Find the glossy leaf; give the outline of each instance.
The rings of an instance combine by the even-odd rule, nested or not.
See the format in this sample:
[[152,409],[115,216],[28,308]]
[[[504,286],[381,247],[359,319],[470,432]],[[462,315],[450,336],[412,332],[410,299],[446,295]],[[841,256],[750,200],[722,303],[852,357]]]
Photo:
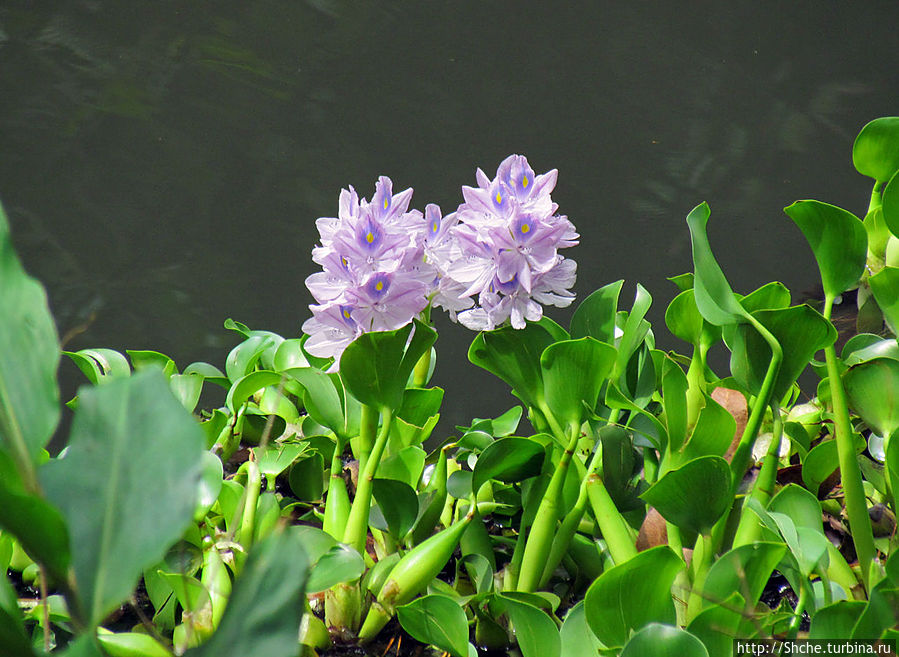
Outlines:
[[50,439],[59,421],[60,411],[56,372],[61,357],[55,324],[49,310],[45,291],[40,283],[26,274],[13,250],[8,221],[0,205],[0,328],[0,444],[4,445],[20,470],[26,469],[30,472],[37,462],[38,454]]
[[200,462],[201,471],[200,480],[198,485],[197,504],[195,511],[195,519],[199,521],[203,518],[218,498],[223,484],[223,464],[218,456],[208,451],[202,451]]
[[634,634],[628,641],[621,653],[621,657],[708,657],[709,653],[701,640],[689,632],[673,626],[656,623],[651,623]]
[[71,534],[72,562],[87,623],[98,624],[113,608],[130,595],[142,570],[159,561],[192,520],[196,502],[203,434],[196,422],[174,397],[160,372],[151,370],[92,389],[82,390],[66,456],[43,466],[41,479],[47,498],[60,509]]
[[314,593],[327,590],[339,583],[353,581],[361,577],[365,570],[365,565],[361,556],[356,550],[345,544],[335,543],[329,550],[318,558],[311,569],[307,585],[307,593]]
[[710,214],[709,206],[703,202],[691,211],[687,217],[691,237],[694,268],[694,292],[696,304],[703,318],[711,324],[718,326],[740,322],[745,319],[747,312],[739,303],[712,252],[707,235],[707,224]]
[[853,147],[852,155],[853,163],[857,171],[880,182],[884,182],[890,179],[899,168],[899,117],[882,117],[873,120],[864,126],[856,138]]
[[378,478],[397,480],[406,484],[414,489],[418,487],[419,480],[424,469],[426,454],[420,447],[413,445],[402,449],[382,461],[378,467]]
[[732,500],[730,467],[726,460],[718,456],[706,456],[689,461],[679,468],[668,472],[647,490],[642,493],[640,497],[657,510],[665,519],[683,529],[693,532],[706,532],[730,508]]
[[249,336],[244,342],[236,346],[229,354],[226,360],[226,373],[229,380],[233,383],[237,381],[253,371],[263,352],[274,344],[273,337],[261,335]]
[[565,424],[580,425],[589,411],[595,408],[599,393],[614,365],[617,353],[614,348],[591,337],[587,337],[576,340],[567,340],[556,342],[545,349],[540,359],[546,404],[559,421]]
[[589,336],[608,344],[615,344],[615,322],[620,292],[623,284],[623,280],[618,280],[595,291],[583,300],[573,314],[570,324],[571,338],[576,339]]
[[685,459],[689,460],[704,456],[724,456],[732,442],[736,427],[736,421],[731,413],[709,396],[705,401],[705,406],[700,410],[697,420],[684,451]]
[[887,324],[895,334],[899,331],[899,267],[885,267],[868,279],[871,290]]
[[488,332],[479,333],[472,342],[468,352],[468,358],[473,364],[486,370],[497,376],[511,386],[514,392],[529,406],[536,406],[543,397],[544,388],[541,374],[540,359],[544,349],[556,341],[566,339],[567,335],[560,327],[548,322],[528,323],[524,329],[518,330],[508,326]]
[[704,320],[695,303],[694,292],[691,287],[677,295],[670,303],[665,314],[665,323],[669,330],[674,336],[691,344],[698,344],[702,335]]
[[795,484],[788,484],[777,493],[770,501],[768,505],[769,510],[784,514],[792,518],[797,527],[802,527],[823,532],[821,505],[817,498],[807,490]]
[[652,298],[648,291],[641,285],[637,284],[634,302],[631,309],[628,313],[620,336],[616,342],[617,349],[617,356],[612,377],[616,379],[624,372],[632,356],[639,348],[645,339],[650,327],[649,323],[644,318],[652,303]]
[[320,500],[324,492],[324,458],[319,452],[312,452],[292,465],[288,477],[288,482],[292,492],[301,501],[313,501]]
[[473,489],[476,493],[483,484],[492,479],[506,483],[515,483],[536,475],[540,474],[546,451],[543,445],[531,439],[519,437],[505,437],[490,443],[478,458],[473,470],[472,483]]
[[512,622],[517,643],[523,657],[561,657],[561,641],[558,629],[546,611],[525,601],[513,593],[505,595],[499,593],[497,596]]
[[791,300],[791,296],[789,291],[782,283],[774,281],[763,285],[752,292],[740,298],[740,303],[749,313],[753,313],[759,310],[768,310],[786,308],[790,306]]
[[351,437],[346,430],[343,404],[337,386],[340,381],[336,382],[329,375],[319,370],[311,368],[292,368],[284,371],[286,375],[299,382],[304,387],[303,401],[307,413],[320,424],[332,431],[341,438],[347,439]]
[[430,349],[436,339],[436,332],[428,326],[416,320],[411,324],[394,331],[364,333],[351,343],[342,354],[340,361],[340,373],[347,390],[362,403],[377,408],[387,407],[393,409],[400,408],[408,379],[419,358]]
[[691,620],[686,629],[702,641],[708,651],[709,655],[732,655],[734,638],[745,638],[752,635],[752,617],[744,617],[745,600],[738,592],[732,592],[728,598],[704,609]]
[[813,200],[796,201],[784,210],[804,234],[815,256],[819,269],[825,295],[834,298],[855,285],[864,270],[867,253],[867,236],[863,223],[853,214],[839,207]]
[[740,546],[729,551],[713,562],[707,576],[703,589],[704,607],[717,605],[730,597],[735,591],[740,593],[749,608],[755,607],[772,572],[786,552],[786,548],[782,543],[760,542]]
[[842,600],[817,610],[811,620],[809,635],[809,639],[847,640],[852,637],[852,630],[866,607],[866,602],[857,600]]
[[148,634],[137,632],[121,632],[117,633],[107,632],[100,632],[97,637],[99,643],[109,657],[171,657],[171,652],[165,647]]
[[304,606],[303,599],[308,569],[308,561],[304,551],[302,537],[297,533],[289,530],[274,533],[254,546],[240,575],[236,580],[220,625],[210,639],[200,647],[186,652],[187,657],[244,657],[248,655],[264,655],[268,657],[295,657],[298,650],[297,640]]
[[[783,350],[783,358],[773,390],[773,398],[782,398],[804,370],[816,352],[834,343],[837,337],[837,332],[833,325],[808,304],[786,308],[755,311],[753,315],[775,338]],[[738,383],[753,394],[758,395],[771,359],[771,348],[760,333],[751,325],[736,326],[731,339],[731,371]]]
[[659,546],[639,553],[627,561],[603,572],[587,591],[585,598],[585,613],[590,628],[603,644],[610,647],[624,646],[631,632],[654,622],[673,624],[675,620],[675,609],[671,594],[671,586],[677,573],[685,566],[682,561],[668,546]]
[[835,440],[824,440],[810,450],[803,461],[801,473],[804,485],[813,493],[817,494],[820,486],[839,466],[837,445]]
[[94,385],[104,381],[106,377],[130,376],[131,368],[126,357],[119,352],[109,349],[83,349],[76,352],[61,352],[70,358]]
[[281,380],[282,374],[273,371],[263,370],[258,370],[250,373],[237,379],[237,380],[232,379],[233,383],[226,397],[226,405],[233,414],[251,397],[259,391],[269,386],[277,385]]
[[283,472],[308,449],[308,442],[276,442],[267,444],[264,450],[254,447],[253,452],[261,474],[276,477]]
[[861,416],[864,421],[881,436],[891,435],[899,426],[899,362],[891,358],[878,358],[861,363],[850,368],[844,373],[842,379],[850,407]]
[[444,595],[432,594],[420,597],[407,604],[397,608],[397,616],[404,630],[417,640],[446,652],[455,657],[468,657],[468,625],[465,613],[456,600]]
[[[882,203],[881,212],[883,221],[892,235],[899,236],[899,171],[898,169],[883,189],[882,194]],[[889,254],[889,238],[887,238],[887,246],[885,250],[887,253],[887,264],[896,264],[890,261]]]
[[561,645],[561,654],[567,657],[596,657],[602,644],[590,630],[587,624],[583,599],[569,610],[565,617],[560,631]]
[[688,380],[680,366],[670,358],[666,358],[662,367],[662,389],[666,428],[669,441],[669,449],[676,451],[681,449],[686,438],[687,424],[687,402]]
[[[386,523],[386,528],[395,541],[404,536],[414,525],[418,512],[418,499],[414,489],[407,483],[391,479],[375,478],[373,482],[373,493],[376,501]],[[374,526],[374,514],[372,514],[372,523]]]

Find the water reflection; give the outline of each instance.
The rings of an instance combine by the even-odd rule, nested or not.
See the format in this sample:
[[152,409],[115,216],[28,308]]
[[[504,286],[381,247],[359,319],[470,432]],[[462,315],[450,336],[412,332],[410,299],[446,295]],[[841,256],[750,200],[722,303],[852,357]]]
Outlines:
[[[693,2],[689,13],[676,3],[494,3],[292,1],[115,3],[102,0],[6,2],[0,12],[0,191],[27,267],[47,284],[61,333],[70,337],[69,347],[159,348],[182,364],[201,359],[221,364],[233,339],[220,325],[227,316],[293,336],[308,313],[304,278],[314,270],[309,254],[316,237],[313,219],[335,214],[338,190],[349,184],[367,191],[379,174],[391,175],[398,188],[415,187],[414,207],[437,201],[447,212],[461,202],[460,185],[473,183],[476,165],[490,172],[509,152],[525,153],[536,169],[560,168],[556,199],[583,235],[572,256],[580,263],[578,296],[619,277],[646,285],[656,299],[652,320],[661,329],[662,310],[675,291],[663,278],[690,269],[689,243],[682,217],[698,202],[708,199],[713,209],[712,241],[738,291],[777,277],[797,292],[812,287],[814,269],[804,241],[779,210],[797,198],[816,197],[862,212],[868,191],[848,160],[852,138],[864,121],[896,112],[899,75],[895,2],[827,5],[807,1],[763,8],[756,3]],[[445,427],[504,409],[514,401],[502,387],[464,362],[470,333],[440,317],[438,384],[447,387]]]

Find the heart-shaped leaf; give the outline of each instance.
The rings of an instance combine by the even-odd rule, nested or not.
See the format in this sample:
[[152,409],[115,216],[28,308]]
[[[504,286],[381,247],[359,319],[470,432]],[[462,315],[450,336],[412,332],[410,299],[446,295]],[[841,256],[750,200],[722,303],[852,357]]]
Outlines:
[[473,470],[472,483],[473,489],[476,493],[483,484],[492,479],[507,483],[519,482],[530,477],[540,474],[546,451],[543,445],[533,440],[527,438],[510,436],[495,441],[489,444],[479,457]]
[[575,339],[589,336],[608,344],[614,344],[615,338],[615,322],[619,296],[624,280],[618,280],[595,291],[583,300],[573,314],[570,325],[571,337]]
[[627,561],[603,572],[587,591],[585,598],[585,609],[587,621],[594,634],[608,647],[624,646],[631,632],[654,622],[674,624],[676,617],[671,591],[671,586],[677,574],[685,565],[668,546],[659,546],[639,553]]
[[668,472],[652,486],[639,496],[657,510],[665,519],[683,529],[700,533],[709,530],[715,523],[731,506],[731,473],[728,461],[718,456],[704,456],[688,462],[677,469]]
[[640,630],[630,638],[621,653],[621,657],[708,657],[709,653],[701,640],[689,632],[673,626],[656,623],[651,623]]
[[411,324],[394,331],[364,333],[347,346],[340,359],[340,375],[348,391],[362,403],[377,408],[399,409],[402,404],[404,392],[411,372],[422,355],[428,351],[436,340],[436,331],[417,320]]
[[890,179],[899,168],[899,117],[882,117],[873,120],[864,126],[854,142],[852,154],[853,163],[857,171],[880,182],[884,182]]
[[472,342],[468,352],[468,358],[474,364],[494,374],[511,386],[520,399],[530,406],[536,406],[543,398],[544,387],[540,367],[540,358],[545,348],[557,341],[569,338],[565,331],[553,323],[545,321],[535,323],[528,323],[525,328],[520,330],[507,326],[493,331],[479,333]]
[[863,273],[867,254],[867,236],[863,223],[853,214],[839,207],[813,200],[796,201],[783,210],[795,222],[805,236],[815,256],[819,268],[825,296],[835,298],[846,290],[852,288]]
[[397,608],[397,616],[404,630],[417,640],[435,647],[448,653],[454,657],[468,657],[468,625],[465,613],[457,601],[447,596],[438,594],[430,594],[418,598],[407,604]]
[[843,375],[842,379],[850,406],[861,416],[863,420],[881,436],[889,436],[899,427],[899,362],[891,358],[876,358],[851,367]]
[[599,393],[614,365],[617,353],[614,347],[590,337],[575,340],[563,340],[550,345],[545,349],[540,359],[546,404],[557,419],[565,425],[580,426],[588,412],[595,408]]

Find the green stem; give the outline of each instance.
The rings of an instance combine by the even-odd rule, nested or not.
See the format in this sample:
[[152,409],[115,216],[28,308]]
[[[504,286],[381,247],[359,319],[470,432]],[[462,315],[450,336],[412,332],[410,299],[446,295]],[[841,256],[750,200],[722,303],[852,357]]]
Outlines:
[[[779,455],[782,438],[782,417],[778,403],[774,400],[771,405],[773,422],[772,433],[772,438],[761,468],[752,490],[751,497],[759,502],[764,509],[774,493],[779,463]],[[744,505],[744,509],[733,542],[734,547],[755,542],[761,533],[761,526],[759,518]]]
[[[747,315],[748,320],[768,344],[772,355],[763,381],[737,448],[731,461],[732,486],[731,484],[732,497],[735,497],[750,462],[752,448],[771,396],[783,358],[782,347],[776,339],[760,322],[750,315]],[[713,552],[718,552],[722,544],[730,515],[730,511],[723,515],[713,528],[711,535],[711,547]]]
[[709,571],[714,551],[712,544],[712,537],[708,534],[700,534],[696,542],[691,562],[692,584],[687,607],[687,620],[688,624],[702,609],[704,583]]
[[247,462],[247,473],[246,496],[243,515],[241,520],[240,539],[240,543],[245,549],[245,554],[249,553],[255,538],[255,518],[261,484],[261,475],[256,461],[252,459]]
[[[844,493],[845,505],[852,537],[861,571],[862,581],[866,590],[871,591],[870,570],[876,554],[871,524],[859,465],[857,460],[847,402],[837,366],[837,360],[834,345],[824,348],[833,411],[841,481]],[[834,297],[826,294],[823,315],[829,320]]]
[[573,424],[569,427],[567,444],[538,508],[525,546],[518,583],[518,591],[533,592],[539,584],[551,548],[553,536],[556,532],[560,511],[561,495],[570,462],[580,436],[580,427]]
[[618,566],[637,554],[634,539],[628,525],[621,515],[607,491],[602,480],[595,473],[591,473],[586,476],[588,497],[602,535],[605,540],[613,561]]
[[380,415],[378,409],[370,405],[362,404],[361,407],[360,426],[359,435],[355,440],[351,440],[351,448],[356,459],[359,463],[360,472],[365,467],[365,463],[373,447],[378,428],[378,424]]
[[800,589],[796,607],[794,611],[794,616],[791,621],[788,630],[787,638],[791,640],[795,639],[799,631],[802,620],[803,613],[808,601],[811,585],[808,580],[801,580]]
[[360,471],[356,493],[350,512],[343,541],[353,547],[362,554],[364,551],[367,534],[368,522],[371,503],[373,481],[382,455],[384,451],[392,422],[392,410],[384,406],[382,410],[383,420],[381,429],[362,470]]

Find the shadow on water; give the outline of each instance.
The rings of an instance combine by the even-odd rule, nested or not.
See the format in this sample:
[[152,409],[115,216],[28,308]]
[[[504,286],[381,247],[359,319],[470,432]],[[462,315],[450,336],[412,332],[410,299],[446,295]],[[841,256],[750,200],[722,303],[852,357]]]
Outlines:
[[[198,359],[221,365],[235,338],[221,327],[226,316],[289,336],[297,334],[311,300],[302,283],[313,270],[314,218],[336,214],[338,190],[350,184],[370,196],[377,175],[390,175],[398,188],[415,187],[414,207],[437,201],[447,212],[461,202],[460,185],[473,183],[477,165],[489,172],[510,152],[525,153],[538,172],[557,167],[561,172],[554,198],[583,235],[572,255],[579,263],[578,297],[614,279],[643,283],[656,298],[651,318],[664,348],[663,310],[676,290],[664,278],[690,269],[689,241],[683,218],[702,199],[712,206],[711,240],[736,290],[745,292],[774,277],[800,295],[813,286],[815,267],[804,241],[780,210],[797,198],[820,198],[862,213],[869,189],[851,167],[850,147],[858,128],[872,117],[896,113],[899,76],[895,2],[837,5],[694,2],[689,13],[673,3],[483,3],[467,7],[441,2],[352,3],[334,0],[191,3],[117,3],[99,0],[7,3],[0,9],[0,189],[25,266],[46,284],[65,347],[157,348],[182,365]],[[471,333],[438,316],[440,358],[435,382],[448,390],[440,434],[477,416],[496,415],[515,402],[501,384],[464,362]],[[65,396],[80,379],[71,364],[63,363]],[[564,324],[571,312],[552,309],[549,314]]]

